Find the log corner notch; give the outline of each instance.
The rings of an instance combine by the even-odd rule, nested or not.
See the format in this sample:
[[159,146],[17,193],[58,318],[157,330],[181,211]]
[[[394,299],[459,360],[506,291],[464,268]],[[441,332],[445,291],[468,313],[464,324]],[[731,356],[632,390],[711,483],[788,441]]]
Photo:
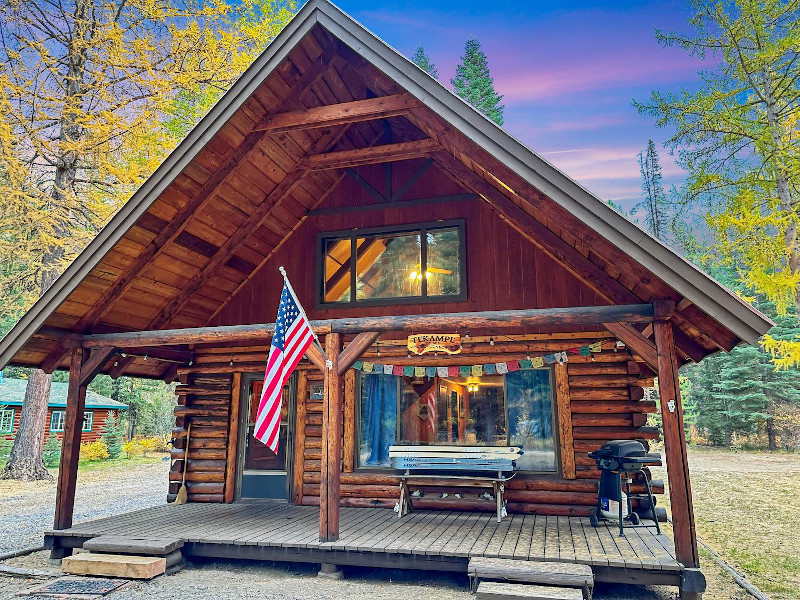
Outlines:
[[676,350],[674,339],[674,326],[670,319],[675,305],[668,302],[655,302],[654,307],[654,335],[657,352],[657,370],[662,419],[662,433],[664,441],[673,523],[676,557],[686,568],[694,569],[700,567],[690,482],[687,449],[684,427]]

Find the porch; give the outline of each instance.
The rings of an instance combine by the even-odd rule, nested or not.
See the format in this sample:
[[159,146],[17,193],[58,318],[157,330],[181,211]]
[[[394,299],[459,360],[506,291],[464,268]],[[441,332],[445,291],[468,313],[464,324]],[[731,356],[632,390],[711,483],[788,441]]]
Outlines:
[[669,585],[679,585],[683,566],[676,560],[672,540],[649,529],[628,529],[621,538],[613,526],[603,525],[593,529],[588,518],[514,514],[498,524],[491,513],[452,511],[418,511],[398,520],[394,511],[383,508],[341,508],[339,540],[334,542],[319,542],[319,509],[315,507],[273,502],[239,503],[230,504],[208,504],[164,505],[87,522],[66,529],[47,532],[45,539],[49,547],[77,548],[90,538],[105,534],[135,538],[180,538],[186,542],[183,551],[186,556],[215,557],[376,567],[443,570],[466,573],[469,557],[484,557],[579,563],[591,566],[598,581]]

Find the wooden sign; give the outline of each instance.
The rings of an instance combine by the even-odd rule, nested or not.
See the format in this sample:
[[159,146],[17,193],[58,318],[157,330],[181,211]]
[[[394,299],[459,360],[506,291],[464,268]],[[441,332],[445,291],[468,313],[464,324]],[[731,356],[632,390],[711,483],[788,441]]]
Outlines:
[[407,347],[410,352],[419,355],[429,352],[442,352],[448,354],[459,354],[461,351],[461,341],[460,334],[421,334],[409,335],[407,343]]

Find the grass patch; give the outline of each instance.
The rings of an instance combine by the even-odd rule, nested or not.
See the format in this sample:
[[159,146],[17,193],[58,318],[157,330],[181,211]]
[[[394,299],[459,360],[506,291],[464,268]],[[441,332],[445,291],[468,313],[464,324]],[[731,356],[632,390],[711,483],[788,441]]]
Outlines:
[[[733,567],[742,573],[756,586],[776,600],[797,600],[800,587],[800,536],[797,531],[800,508],[800,455],[783,453],[735,452],[726,450],[692,448],[689,453],[690,471],[698,535]],[[709,556],[704,556],[703,566],[707,576],[719,570]],[[711,588],[713,578],[709,578],[709,592],[715,592]],[[666,477],[665,468],[658,476]]]
[[[142,456],[133,457],[129,458],[121,457],[117,459],[108,459],[96,461],[79,461],[79,472],[101,472],[118,469],[134,468],[139,465],[158,463],[162,462],[164,456],[169,456],[165,454],[164,455]],[[51,470],[55,473],[58,470]]]

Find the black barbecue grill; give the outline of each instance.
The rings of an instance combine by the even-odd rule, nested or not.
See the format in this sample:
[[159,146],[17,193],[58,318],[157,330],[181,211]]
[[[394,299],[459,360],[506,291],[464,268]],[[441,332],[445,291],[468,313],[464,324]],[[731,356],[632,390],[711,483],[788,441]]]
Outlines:
[[[656,504],[645,468],[649,466],[662,466],[661,456],[657,453],[648,453],[640,442],[633,440],[613,440],[604,444],[596,451],[589,453],[589,457],[595,460],[597,467],[601,472],[596,513],[590,516],[591,525],[597,526],[600,520],[607,520],[602,513],[605,502],[616,501],[619,507],[619,529],[622,536],[624,527],[649,527],[652,525],[641,525],[638,516],[632,509],[632,500],[638,500],[648,508],[651,513],[657,533],[661,534],[656,511]],[[643,494],[631,494],[630,487],[637,473],[644,483],[647,492]],[[627,502],[627,517],[623,518],[622,483],[625,479]]]

